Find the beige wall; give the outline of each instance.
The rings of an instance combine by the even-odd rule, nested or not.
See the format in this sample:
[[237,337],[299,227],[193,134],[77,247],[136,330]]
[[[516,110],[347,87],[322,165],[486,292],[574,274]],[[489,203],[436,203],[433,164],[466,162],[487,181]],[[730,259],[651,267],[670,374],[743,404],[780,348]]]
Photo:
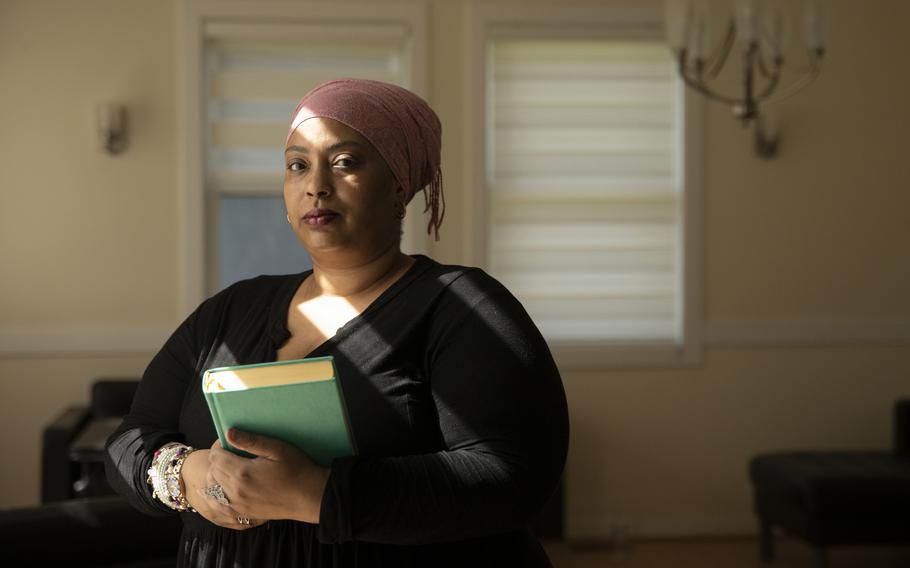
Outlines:
[[[3,127],[0,131],[0,256],[6,276],[0,283],[2,326],[126,324],[172,323],[175,314],[176,292],[174,252],[176,246],[175,141],[175,19],[173,3],[106,0],[71,2],[43,0],[0,2],[0,102]],[[94,126],[94,104],[109,100],[125,103],[130,108],[131,146],[124,156],[113,158],[98,151]]]
[[[614,522],[628,523],[633,534],[687,534],[750,531],[753,522],[745,464],[757,451],[790,447],[886,447],[890,440],[889,408],[895,397],[910,393],[910,295],[910,221],[910,165],[902,138],[910,124],[910,77],[900,71],[910,43],[902,29],[910,10],[904,2],[833,0],[831,47],[819,82],[784,104],[781,156],[766,162],[751,154],[748,136],[723,108],[709,105],[705,118],[704,295],[705,328],[711,340],[699,365],[680,369],[566,372],[564,378],[571,406],[573,434],[567,474],[569,530],[576,537],[605,537]],[[0,3],[0,264],[0,339],[22,329],[168,327],[177,324],[177,257],[175,3],[114,0],[5,0]],[[152,352],[58,357],[0,357],[0,453],[9,456],[0,483],[0,507],[33,503],[38,499],[38,442],[42,425],[70,402],[84,401],[92,377],[140,373]],[[465,255],[460,221],[465,218],[462,113],[463,1],[434,0],[432,6],[430,95],[444,123],[444,160],[448,207],[437,259],[458,263]],[[132,145],[125,155],[112,159],[96,151],[91,106],[103,98],[125,101],[133,114]],[[850,340],[820,344],[810,338],[826,322]]]

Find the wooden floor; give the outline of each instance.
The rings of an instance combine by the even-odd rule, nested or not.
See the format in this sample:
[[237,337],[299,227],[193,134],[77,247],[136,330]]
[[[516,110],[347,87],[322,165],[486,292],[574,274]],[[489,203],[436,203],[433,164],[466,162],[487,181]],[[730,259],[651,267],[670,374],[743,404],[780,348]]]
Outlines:
[[[774,562],[764,565],[758,558],[757,545],[755,539],[745,538],[656,540],[636,541],[630,543],[624,552],[613,551],[607,546],[575,544],[553,541],[543,542],[555,568],[815,568],[815,559],[812,549],[800,541],[788,538],[779,538],[775,541],[776,551]],[[828,568],[910,568],[910,547],[835,547],[828,551]]]

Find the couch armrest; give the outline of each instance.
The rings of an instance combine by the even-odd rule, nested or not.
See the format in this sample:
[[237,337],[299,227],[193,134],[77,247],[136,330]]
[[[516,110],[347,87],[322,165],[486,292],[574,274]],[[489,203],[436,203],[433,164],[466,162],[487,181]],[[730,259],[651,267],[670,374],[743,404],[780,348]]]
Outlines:
[[56,419],[44,428],[42,436],[41,495],[42,504],[71,498],[71,480],[75,478],[74,464],[69,460],[69,445],[78,433],[90,419],[90,413],[88,407],[78,406],[72,406],[63,411]]
[[896,458],[903,459],[910,459],[910,399],[900,399],[895,403],[894,410],[894,452]]
[[99,379],[92,385],[91,404],[92,415],[97,418],[116,417],[122,417],[128,413],[139,384],[139,379]]
[[32,566],[101,566],[112,565],[175,566],[182,523],[177,514],[163,519],[149,517],[136,510],[121,496],[111,496],[71,500],[34,507],[0,509],[0,544],[5,558],[28,559],[26,564]]

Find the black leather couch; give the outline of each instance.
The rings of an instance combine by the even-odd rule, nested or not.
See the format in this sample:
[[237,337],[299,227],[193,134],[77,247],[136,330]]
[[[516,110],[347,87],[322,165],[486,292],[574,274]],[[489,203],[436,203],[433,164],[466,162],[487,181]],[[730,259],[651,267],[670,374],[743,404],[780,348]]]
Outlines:
[[4,559],[0,565],[21,567],[30,566],[45,568],[51,566],[144,568],[173,567],[176,563],[176,553],[182,524],[177,516],[160,519],[141,514],[118,495],[66,500],[34,507],[13,508],[0,510],[0,547]]
[[867,544],[890,545],[910,545],[910,400],[898,400],[894,407],[894,443],[891,451],[796,451],[768,453],[756,456],[750,463],[750,476],[754,490],[754,507],[760,523],[760,556],[765,563],[773,560],[773,529],[778,527],[809,542],[815,550],[817,568],[827,567],[827,551],[830,546]]
[[103,450],[106,439],[129,409],[138,381],[134,379],[107,379],[94,382],[89,406],[70,406],[45,427],[42,437],[41,492],[42,506],[0,509],[0,550],[4,554],[0,566],[82,566],[151,568],[175,565],[178,542],[182,525],[177,515],[165,518],[154,518],[138,512],[122,497],[114,495],[104,476]]
[[117,426],[124,415],[128,412],[138,384],[137,379],[100,379],[92,385],[89,405],[74,405],[67,408],[44,428],[42,439],[41,490],[41,503],[50,503],[67,499],[109,495],[114,494],[105,480],[103,464],[103,450],[105,441]]

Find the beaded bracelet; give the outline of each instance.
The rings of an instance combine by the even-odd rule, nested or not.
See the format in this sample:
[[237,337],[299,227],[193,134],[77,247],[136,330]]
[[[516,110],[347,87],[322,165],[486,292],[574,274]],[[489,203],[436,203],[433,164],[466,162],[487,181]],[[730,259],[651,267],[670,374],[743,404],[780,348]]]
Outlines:
[[154,497],[169,507],[179,512],[197,512],[189,503],[181,490],[180,475],[183,464],[187,456],[196,449],[179,443],[171,442],[158,449],[155,453],[148,474],[147,482],[152,489]]

